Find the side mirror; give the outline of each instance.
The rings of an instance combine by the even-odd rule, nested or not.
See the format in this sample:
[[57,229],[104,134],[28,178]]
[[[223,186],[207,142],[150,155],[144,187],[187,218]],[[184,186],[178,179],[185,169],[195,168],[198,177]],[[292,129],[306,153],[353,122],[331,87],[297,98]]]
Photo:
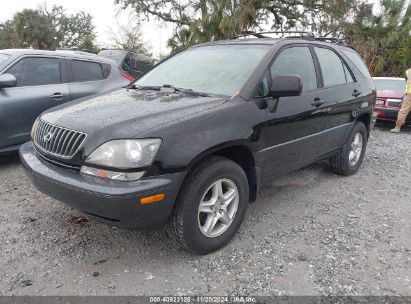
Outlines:
[[17,84],[17,80],[14,75],[10,74],[2,74],[4,75],[0,75],[0,89],[2,88],[15,87]]
[[270,92],[271,97],[279,97],[300,96],[301,94],[303,85],[301,77],[297,76],[277,76],[273,78],[272,85]]

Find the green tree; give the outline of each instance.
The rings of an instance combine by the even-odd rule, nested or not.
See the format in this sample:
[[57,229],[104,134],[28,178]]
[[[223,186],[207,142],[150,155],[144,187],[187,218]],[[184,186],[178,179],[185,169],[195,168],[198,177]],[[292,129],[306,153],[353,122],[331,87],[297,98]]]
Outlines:
[[71,15],[67,14],[62,6],[54,6],[49,9],[45,6],[38,9],[26,9],[18,13],[10,20],[0,25],[0,48],[13,48],[30,47],[38,49],[44,49],[53,50],[57,48],[74,48],[93,52],[97,51],[95,44],[95,28],[93,24],[93,17],[89,14],[81,12]]
[[0,49],[14,48],[18,48],[25,47],[25,45],[18,40],[15,34],[13,23],[10,20],[0,24]]
[[140,16],[146,19],[154,18],[174,24],[175,32],[169,41],[169,46],[176,50],[198,43],[209,41],[229,38],[248,30],[260,29],[260,24],[270,24],[273,28],[288,29],[305,26],[308,22],[309,12],[313,14],[322,8],[327,1],[311,0],[302,0],[298,1],[282,0],[188,0],[184,1],[172,0],[114,0],[124,8],[130,7]]
[[150,57],[153,56],[147,48],[142,36],[141,28],[139,22],[135,25],[130,24],[126,25],[118,25],[118,29],[116,32],[113,28],[111,31],[111,35],[112,47],[127,50],[138,53],[144,54]]
[[13,24],[15,28],[15,33],[18,40],[27,45],[37,49],[51,49],[55,48],[55,42],[53,33],[53,29],[50,26],[48,18],[39,11],[30,9],[26,9],[14,15]]
[[373,14],[372,11],[365,11],[364,14],[360,14],[354,22],[345,24],[345,35],[347,39],[360,53],[367,63],[372,74],[376,76],[403,76],[405,70],[411,67],[411,3],[405,0],[382,0],[380,3],[381,8],[377,14]]
[[[84,12],[79,12],[72,15],[67,15],[65,9],[61,6],[53,6],[50,10],[45,5],[40,11],[46,16],[49,21],[49,27],[53,29],[55,39],[57,47],[64,48],[74,48],[86,50],[90,50],[90,45],[95,39],[95,27],[93,24],[93,18],[91,15]],[[93,44],[91,48],[95,48]]]

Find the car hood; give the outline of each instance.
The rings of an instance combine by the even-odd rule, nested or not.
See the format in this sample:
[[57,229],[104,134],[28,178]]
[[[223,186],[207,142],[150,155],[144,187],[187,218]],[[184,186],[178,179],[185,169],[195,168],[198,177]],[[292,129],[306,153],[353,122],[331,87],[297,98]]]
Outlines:
[[195,114],[220,105],[227,101],[227,98],[193,96],[181,93],[168,93],[160,91],[146,91],[130,89],[121,89],[110,93],[93,98],[80,100],[62,105],[54,108],[42,114],[41,118],[46,121],[52,124],[86,133],[90,137],[94,137],[98,136],[103,139],[130,138],[135,137],[139,134],[150,129],[183,117]]
[[396,99],[400,99],[404,96],[404,92],[395,91],[391,90],[379,90],[381,91],[377,91],[377,98],[383,98],[387,99],[388,98]]

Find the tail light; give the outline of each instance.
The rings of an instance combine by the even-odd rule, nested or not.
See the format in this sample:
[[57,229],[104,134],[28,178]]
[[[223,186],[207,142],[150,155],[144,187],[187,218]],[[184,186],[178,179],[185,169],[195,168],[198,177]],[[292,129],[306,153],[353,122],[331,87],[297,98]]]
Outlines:
[[119,69],[120,75],[124,78],[131,82],[135,80],[133,77],[128,74],[123,70],[120,67]]

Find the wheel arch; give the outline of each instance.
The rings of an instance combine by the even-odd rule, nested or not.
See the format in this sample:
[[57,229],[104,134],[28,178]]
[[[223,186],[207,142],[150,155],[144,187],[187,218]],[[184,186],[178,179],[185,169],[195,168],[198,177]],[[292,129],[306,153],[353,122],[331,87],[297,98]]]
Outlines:
[[193,168],[195,166],[209,157],[214,156],[220,156],[228,159],[235,162],[243,169],[247,176],[249,187],[250,199],[249,197],[250,202],[254,202],[256,200],[259,186],[260,182],[260,174],[259,170],[256,166],[256,162],[254,157],[252,151],[248,145],[244,143],[235,142],[231,143],[227,143],[213,147],[201,153],[194,158],[190,163],[188,167],[188,172],[190,172]]
[[369,137],[371,130],[371,113],[363,113],[355,120],[358,122],[362,122],[366,126],[367,132],[368,137]]

